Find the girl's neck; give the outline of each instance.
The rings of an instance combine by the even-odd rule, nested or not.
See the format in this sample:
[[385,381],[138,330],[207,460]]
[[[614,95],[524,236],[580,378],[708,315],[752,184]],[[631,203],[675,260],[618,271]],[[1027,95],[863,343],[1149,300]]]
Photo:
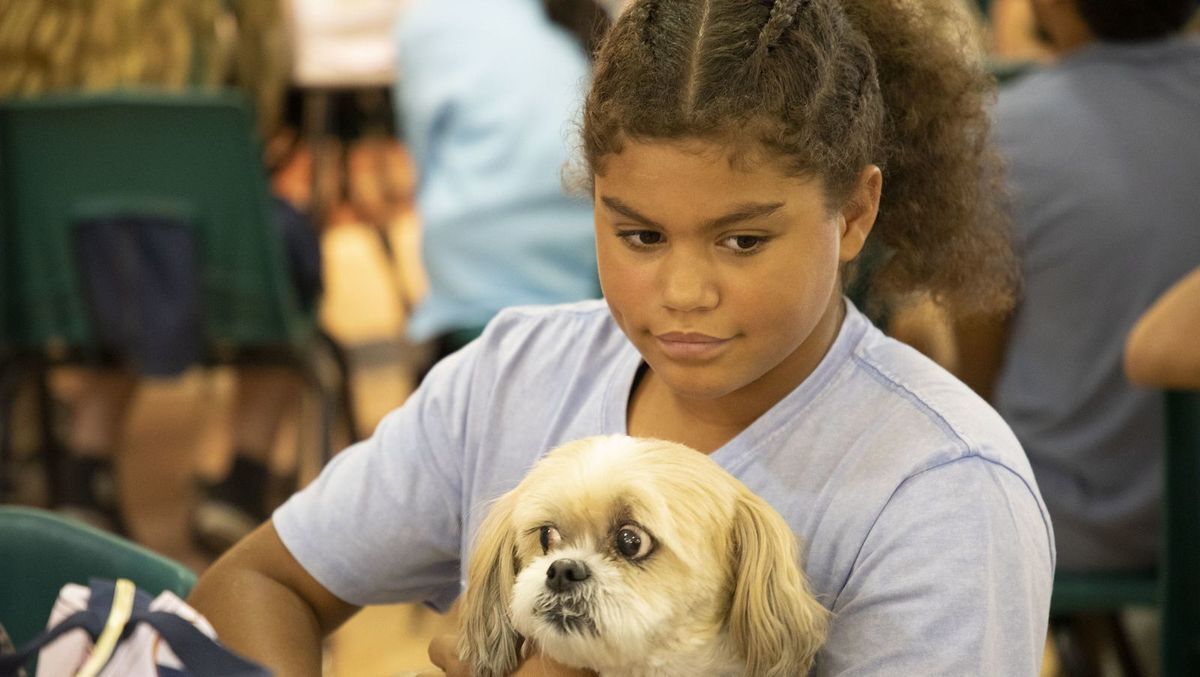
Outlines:
[[674,392],[643,363],[643,373],[635,381],[628,404],[627,424],[629,435],[661,438],[685,444],[706,453],[712,453],[734,438],[799,386],[817,367],[835,341],[845,316],[845,305],[839,293],[801,348],[774,369],[753,382],[724,396],[710,399],[698,399],[683,397]]

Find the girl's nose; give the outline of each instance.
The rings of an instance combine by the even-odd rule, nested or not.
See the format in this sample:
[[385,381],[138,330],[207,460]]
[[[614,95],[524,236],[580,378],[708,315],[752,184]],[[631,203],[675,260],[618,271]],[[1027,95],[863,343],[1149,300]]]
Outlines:
[[663,259],[659,273],[663,305],[672,310],[684,312],[710,309],[716,306],[719,299],[719,293],[714,272],[709,264],[700,257],[684,256],[674,253]]

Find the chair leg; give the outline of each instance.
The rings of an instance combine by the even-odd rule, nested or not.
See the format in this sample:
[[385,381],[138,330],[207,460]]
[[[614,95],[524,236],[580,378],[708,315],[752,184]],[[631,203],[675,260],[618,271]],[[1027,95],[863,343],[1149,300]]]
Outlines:
[[1096,660],[1096,654],[1079,617],[1071,616],[1053,617],[1050,622],[1050,628],[1055,648],[1058,653],[1061,672],[1065,677],[1093,677],[1099,674],[1099,666]]
[[41,441],[41,449],[45,460],[44,464],[49,505],[54,506],[58,505],[62,497],[62,488],[59,481],[60,471],[65,452],[56,432],[54,398],[50,386],[50,367],[45,361],[39,360],[33,365],[39,413],[39,421]]
[[356,415],[356,409],[350,375],[351,371],[348,357],[346,352],[339,342],[324,330],[318,330],[318,339],[328,350],[337,371],[338,411],[342,418],[342,423],[346,428],[350,444],[359,441],[363,438],[359,433]]
[[331,402],[331,395],[322,378],[314,356],[310,355],[299,360],[297,366],[299,372],[304,381],[316,396],[318,401],[318,437],[320,450],[318,456],[319,467],[323,468],[332,457],[332,432],[333,406]]
[[[349,378],[349,363],[344,349],[326,332],[319,329],[317,339],[317,350],[301,357],[293,362],[303,380],[317,397],[319,412],[319,468],[323,468],[332,458],[335,452],[334,430],[338,423],[345,427],[350,443],[357,442],[360,438],[358,433],[352,391]],[[329,379],[329,371],[334,372]],[[330,381],[337,382],[330,386]]]
[[1127,631],[1118,614],[1109,614],[1106,618],[1123,675],[1127,677],[1143,677],[1145,673],[1135,652]]
[[1050,625],[1055,647],[1059,655],[1062,674],[1068,677],[1092,677],[1102,674],[1100,662],[1101,648],[1107,641],[1112,643],[1122,674],[1126,677],[1142,677],[1146,674],[1133,648],[1127,633],[1116,612],[1099,615],[1085,614],[1052,618]]
[[21,371],[14,359],[0,363],[0,503],[7,503],[14,488],[13,480],[9,475],[13,461],[13,443],[12,439],[13,411],[21,380]]

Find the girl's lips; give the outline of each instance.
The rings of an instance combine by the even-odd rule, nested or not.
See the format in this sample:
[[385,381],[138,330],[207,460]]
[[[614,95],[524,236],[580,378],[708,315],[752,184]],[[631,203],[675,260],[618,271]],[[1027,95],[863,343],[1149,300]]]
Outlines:
[[698,333],[682,332],[670,332],[654,336],[664,354],[671,359],[686,361],[695,361],[711,359],[723,351],[729,340]]
[[656,338],[667,341],[693,343],[704,343],[719,342],[723,340],[719,338],[700,333],[688,332],[669,332],[662,334],[656,335]]

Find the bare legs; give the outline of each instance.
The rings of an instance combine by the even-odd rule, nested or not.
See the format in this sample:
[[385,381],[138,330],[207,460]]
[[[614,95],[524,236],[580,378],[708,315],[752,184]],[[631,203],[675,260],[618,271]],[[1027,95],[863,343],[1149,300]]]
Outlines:
[[[267,517],[266,495],[271,474],[269,468],[270,455],[285,412],[296,405],[301,383],[290,370],[280,367],[238,367],[229,441],[232,458],[221,480],[203,487],[193,518],[192,530],[198,542],[214,553],[223,550]],[[103,528],[124,531],[113,473],[113,457],[120,449],[128,412],[138,388],[138,377],[131,372],[115,369],[85,369],[79,371],[67,444],[69,451],[58,480],[61,489],[57,507]]]

